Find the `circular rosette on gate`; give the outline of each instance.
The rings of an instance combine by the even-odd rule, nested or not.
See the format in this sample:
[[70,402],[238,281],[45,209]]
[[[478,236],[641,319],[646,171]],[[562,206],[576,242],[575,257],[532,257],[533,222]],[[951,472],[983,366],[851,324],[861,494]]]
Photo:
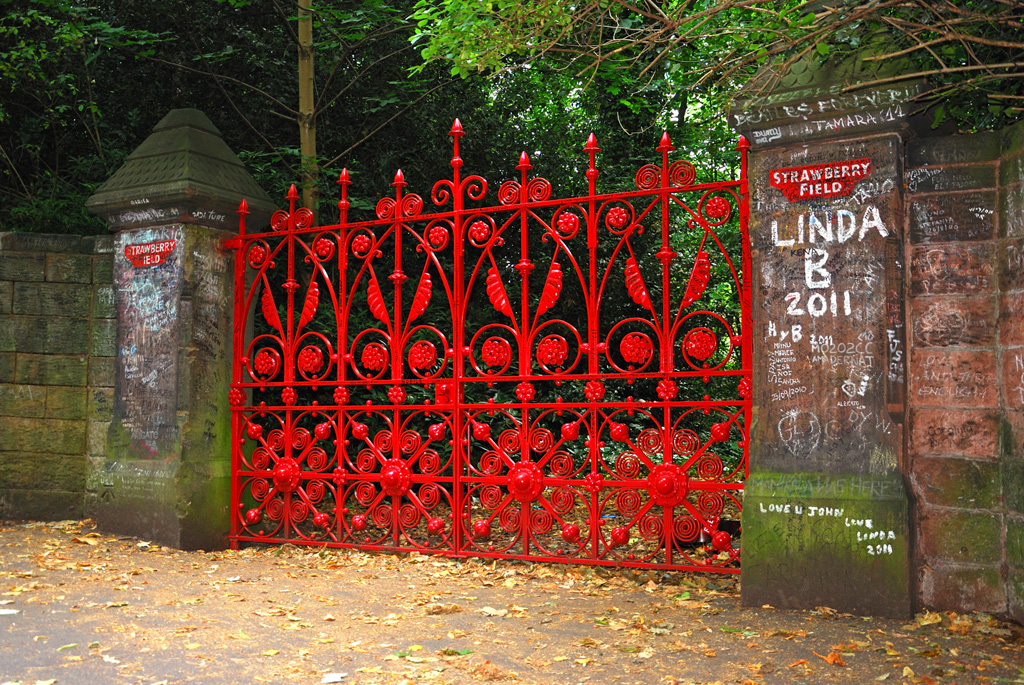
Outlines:
[[334,231],[325,231],[316,235],[314,239],[310,242],[309,252],[305,258],[305,261],[325,262],[333,258],[336,253],[338,236]]
[[616,235],[623,235],[633,232],[639,234],[643,234],[643,227],[635,224],[635,213],[633,207],[624,201],[615,201],[617,202],[605,204],[599,211],[603,211],[604,215],[604,224],[607,230]]
[[327,376],[333,365],[332,361],[335,357],[332,345],[327,337],[318,332],[307,332],[295,341],[295,346],[298,351],[296,359],[296,367],[302,379],[314,383],[322,380]]
[[436,220],[429,223],[424,232],[420,250],[424,247],[432,252],[439,252],[444,250],[449,245],[452,227],[450,221],[444,220]]
[[246,256],[246,262],[251,268],[260,270],[267,269],[273,269],[275,265],[274,261],[269,261],[272,251],[267,242],[262,240],[254,240],[247,249]]
[[609,330],[604,347],[607,360],[615,370],[626,374],[643,372],[658,355],[658,332],[650,321],[637,318],[629,318],[618,322]]
[[548,321],[536,329],[533,338],[536,342],[534,357],[545,373],[555,375],[569,373],[575,368],[580,360],[582,340],[576,330],[563,321]]
[[410,336],[422,337],[408,345],[407,362],[410,369],[415,376],[422,379],[429,379],[438,377],[444,371],[447,361],[448,342],[441,332],[432,326],[423,325],[412,330]]
[[478,218],[471,219],[468,223],[466,230],[466,234],[471,245],[475,247],[482,248],[488,244],[497,231],[494,225],[493,219],[487,215],[483,215]]
[[581,215],[586,216],[586,212],[580,207],[576,205],[569,205],[558,209],[552,216],[551,227],[551,233],[558,239],[563,241],[575,238],[579,231],[582,224]]
[[724,317],[714,312],[698,311],[685,316],[680,326],[681,339],[680,350],[687,366],[694,370],[715,371],[723,369],[734,353],[738,353],[741,340],[737,336],[733,336],[730,326]]
[[364,259],[372,255],[374,246],[376,242],[376,236],[372,231],[366,228],[354,230],[348,237],[350,248],[352,255],[360,259]]
[[514,358],[513,347],[508,339],[517,340],[515,331],[509,326],[502,324],[488,324],[475,333],[468,348],[470,355],[470,361],[474,370],[481,375],[488,376],[500,376],[508,370]]
[[706,192],[698,202],[698,211],[708,226],[715,227],[725,224],[732,217],[734,203],[738,203],[738,198],[729,191],[717,190]]
[[376,329],[367,329],[362,331],[353,339],[351,348],[352,352],[351,357],[346,356],[346,360],[351,358],[351,365],[358,378],[365,380],[375,380],[383,377],[391,362],[391,354],[386,334]]
[[253,339],[250,344],[244,362],[248,372],[253,381],[262,384],[280,380],[279,375],[282,369],[282,358],[279,350],[280,342],[275,336],[267,335],[261,335]]

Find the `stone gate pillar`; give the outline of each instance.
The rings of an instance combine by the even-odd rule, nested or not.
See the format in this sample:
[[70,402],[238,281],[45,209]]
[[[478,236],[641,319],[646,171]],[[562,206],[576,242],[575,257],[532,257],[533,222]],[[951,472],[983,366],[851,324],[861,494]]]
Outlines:
[[230,381],[232,276],[231,259],[221,244],[237,227],[236,209],[244,196],[261,226],[269,217],[272,205],[205,115],[194,109],[172,110],[106,183],[86,202],[89,210],[104,217],[115,234],[113,275],[117,326],[114,417],[109,429],[106,458],[95,464],[89,478],[86,509],[104,531],[138,536],[183,549],[224,547],[228,531],[230,494],[230,415],[227,396]]
[[860,614],[905,616],[911,611],[907,496],[901,472],[906,371],[902,237],[903,230],[902,171],[910,100],[921,84],[883,86],[845,93],[851,74],[818,71],[809,63],[798,64],[770,96],[737,101],[730,115],[734,126],[749,139],[750,225],[753,264],[754,370],[754,418],[751,430],[751,473],[746,485],[742,519],[743,569],[742,596],[744,604],[796,608],[828,607]]

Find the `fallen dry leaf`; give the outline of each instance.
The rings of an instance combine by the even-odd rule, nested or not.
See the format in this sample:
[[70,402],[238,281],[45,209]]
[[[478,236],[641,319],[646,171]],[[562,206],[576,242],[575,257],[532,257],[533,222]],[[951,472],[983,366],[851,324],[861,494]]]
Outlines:
[[846,666],[846,664],[839,652],[833,651],[826,656],[821,655],[816,652],[811,652],[816,656],[822,659],[831,665],[840,666]]

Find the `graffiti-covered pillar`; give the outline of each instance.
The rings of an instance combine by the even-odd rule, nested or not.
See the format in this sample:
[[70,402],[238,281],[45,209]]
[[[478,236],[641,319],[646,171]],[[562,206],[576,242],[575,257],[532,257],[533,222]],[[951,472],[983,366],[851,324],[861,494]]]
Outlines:
[[114,416],[109,428],[106,455],[91,466],[86,508],[104,531],[132,535],[180,548],[224,547],[228,530],[230,417],[226,395],[230,381],[232,269],[229,254],[221,245],[238,223],[235,212],[243,196],[258,216],[270,217],[271,201],[255,183],[207,117],[196,109],[172,110],[106,183],[89,200],[86,207],[105,218],[115,235],[113,275],[117,323]]
[[751,473],[746,485],[743,515],[743,603],[798,608],[825,606],[861,614],[906,615],[911,611],[907,497],[901,472],[906,371],[902,237],[903,230],[902,171],[910,100],[921,84],[901,84],[846,92],[847,78],[799,64],[771,95],[738,101],[730,114],[734,126],[749,139],[750,225],[753,264],[754,368],[754,419],[751,431]]

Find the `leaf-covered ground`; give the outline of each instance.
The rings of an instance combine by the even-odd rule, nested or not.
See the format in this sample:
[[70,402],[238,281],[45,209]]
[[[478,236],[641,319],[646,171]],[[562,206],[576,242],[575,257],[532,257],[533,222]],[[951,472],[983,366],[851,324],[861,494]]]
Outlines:
[[736,577],[646,573],[580,567],[479,561],[286,547],[205,553],[179,551],[135,539],[96,534],[89,522],[0,525],[0,683],[463,683],[498,681],[513,683],[931,683],[1024,682],[1024,634],[1019,627],[979,615],[923,612],[909,622],[849,616],[824,607],[805,612],[741,608]]

